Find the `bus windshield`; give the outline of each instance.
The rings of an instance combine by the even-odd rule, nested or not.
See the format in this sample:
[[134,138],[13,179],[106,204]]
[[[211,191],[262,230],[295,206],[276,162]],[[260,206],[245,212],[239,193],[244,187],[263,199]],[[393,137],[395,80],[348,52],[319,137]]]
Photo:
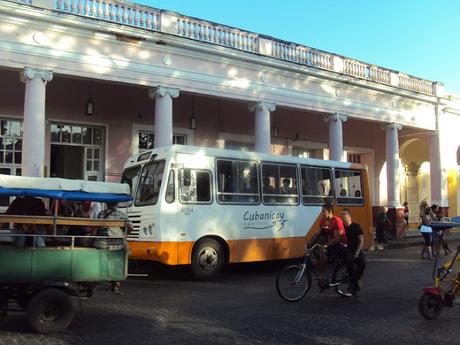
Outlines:
[[[141,166],[136,166],[127,169],[124,171],[121,179],[121,183],[127,183],[130,187],[130,192],[134,200],[136,189],[138,183]],[[132,201],[124,203],[120,203],[120,207],[126,207],[131,205]]]
[[162,161],[155,161],[147,163],[143,166],[140,178],[138,187],[137,188],[138,190],[135,197],[135,205],[140,206],[157,204],[158,199],[164,172],[165,162],[164,160]]

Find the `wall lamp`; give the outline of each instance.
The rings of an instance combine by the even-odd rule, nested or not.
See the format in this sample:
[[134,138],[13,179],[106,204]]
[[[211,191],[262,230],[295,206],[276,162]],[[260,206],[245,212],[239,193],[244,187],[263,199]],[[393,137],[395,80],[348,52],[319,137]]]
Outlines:
[[89,94],[88,98],[86,102],[85,109],[85,115],[86,115],[90,116],[94,114],[94,103],[91,97],[92,86],[90,83],[89,90]]
[[192,94],[192,111],[190,119],[189,126],[190,129],[195,130],[197,125],[197,119],[194,112],[194,97]]

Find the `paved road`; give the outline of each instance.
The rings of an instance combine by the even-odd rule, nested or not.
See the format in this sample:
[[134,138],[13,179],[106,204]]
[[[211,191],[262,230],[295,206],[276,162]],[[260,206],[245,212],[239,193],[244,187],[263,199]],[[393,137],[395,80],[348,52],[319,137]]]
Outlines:
[[121,344],[125,345],[152,344],[328,344],[415,344],[459,344],[460,332],[460,306],[444,310],[440,320],[433,322],[424,321],[418,313],[417,303],[422,287],[430,284],[431,262],[418,260],[419,247],[379,251],[368,254],[368,269],[365,276],[363,290],[358,298],[341,299],[332,290],[321,293],[314,287],[310,296],[297,303],[288,303],[279,299],[274,288],[274,281],[282,263],[270,263],[232,266],[218,279],[212,282],[191,282],[183,271],[172,269],[157,270],[147,278],[132,278],[123,285],[123,296],[116,296],[102,290],[93,298],[84,302],[84,311],[77,313],[74,321],[66,332],[58,335],[42,336],[30,331],[20,313],[0,318],[0,345],[25,344]]

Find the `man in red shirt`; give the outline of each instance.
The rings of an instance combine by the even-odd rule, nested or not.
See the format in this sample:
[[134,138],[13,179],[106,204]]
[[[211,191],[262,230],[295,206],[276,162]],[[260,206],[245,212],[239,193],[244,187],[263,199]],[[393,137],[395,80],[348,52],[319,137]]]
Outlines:
[[333,215],[333,209],[332,205],[324,205],[321,212],[320,229],[320,233],[316,240],[316,242],[323,244],[325,251],[320,251],[319,266],[318,268],[323,280],[326,273],[328,258],[334,259],[335,258],[342,255],[345,247],[347,243],[347,239],[342,219]]

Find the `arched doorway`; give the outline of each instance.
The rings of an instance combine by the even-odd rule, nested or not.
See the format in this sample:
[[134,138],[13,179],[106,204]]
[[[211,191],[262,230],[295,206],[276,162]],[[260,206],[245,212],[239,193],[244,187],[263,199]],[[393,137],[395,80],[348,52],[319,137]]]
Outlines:
[[421,201],[424,200],[431,204],[431,184],[430,173],[429,150],[429,142],[418,138],[413,138],[404,142],[400,148],[401,170],[401,175],[400,179],[401,183],[401,202],[407,201],[410,211],[409,223],[419,223],[419,218],[418,209]]

